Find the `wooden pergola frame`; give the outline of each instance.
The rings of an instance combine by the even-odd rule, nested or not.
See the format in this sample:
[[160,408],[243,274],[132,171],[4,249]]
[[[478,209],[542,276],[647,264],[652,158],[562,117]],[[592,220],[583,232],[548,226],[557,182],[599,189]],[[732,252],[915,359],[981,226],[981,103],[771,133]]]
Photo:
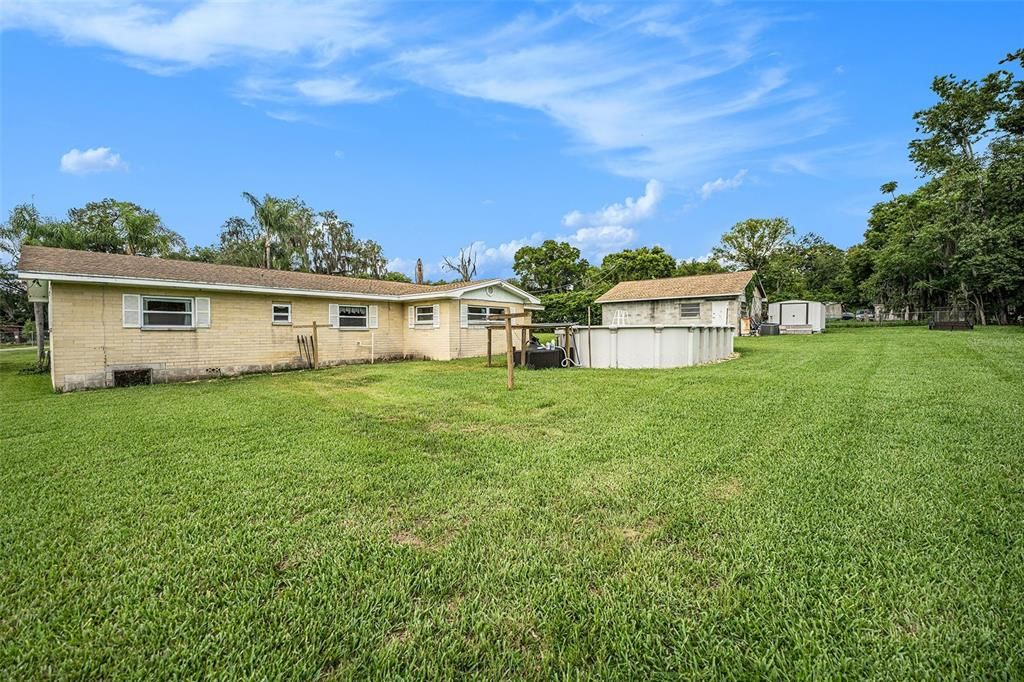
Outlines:
[[571,322],[549,323],[534,323],[512,324],[513,318],[525,317],[529,313],[509,313],[488,316],[488,319],[503,320],[503,325],[487,325],[487,367],[493,366],[492,361],[492,337],[493,331],[505,329],[506,339],[507,388],[511,391],[514,387],[514,360],[513,329],[521,330],[520,362],[522,367],[526,367],[528,335],[531,330],[553,330],[564,329],[565,333],[564,346],[566,357],[571,357],[572,342],[571,337],[571,329],[579,325]]

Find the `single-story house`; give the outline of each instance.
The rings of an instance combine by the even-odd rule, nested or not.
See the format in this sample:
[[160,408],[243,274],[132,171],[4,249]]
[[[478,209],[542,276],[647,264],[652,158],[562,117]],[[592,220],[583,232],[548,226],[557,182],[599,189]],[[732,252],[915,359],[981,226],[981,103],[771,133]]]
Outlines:
[[[18,267],[19,279],[45,285],[48,301],[52,384],[59,391],[118,385],[130,372],[141,372],[155,383],[306,367],[296,336],[310,336],[313,321],[318,324],[318,355],[320,366],[403,358],[446,360],[486,355],[488,315],[544,309],[536,297],[502,280],[429,285],[30,246],[23,246]],[[504,334],[495,334],[493,353],[505,352]]]
[[755,270],[727,273],[620,282],[596,300],[602,307],[602,321],[604,325],[626,326],[658,325],[728,326],[734,328],[734,334],[740,334],[740,318],[750,317],[756,322],[760,321],[765,294],[759,283],[754,280]]

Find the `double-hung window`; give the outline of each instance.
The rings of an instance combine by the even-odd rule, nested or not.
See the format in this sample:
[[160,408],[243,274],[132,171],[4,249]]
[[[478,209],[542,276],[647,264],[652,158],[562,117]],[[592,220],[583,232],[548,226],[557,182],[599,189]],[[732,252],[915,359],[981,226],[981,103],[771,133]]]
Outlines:
[[427,305],[425,306],[415,306],[415,323],[418,325],[433,325],[434,321],[434,305]]
[[291,303],[272,303],[272,323],[286,325],[291,323]]
[[143,296],[142,301],[142,327],[156,328],[189,329],[194,327],[194,318],[193,299],[189,298],[163,297],[153,297]]
[[473,306],[467,306],[467,321],[471,324],[484,324],[501,322],[498,320],[490,320],[489,317],[495,315],[501,315],[505,313],[506,309],[501,307]]
[[337,326],[340,328],[345,328],[364,329],[368,328],[368,307],[356,305],[337,305],[338,321]]
[[681,318],[700,318],[700,303],[681,303],[679,307],[679,313]]

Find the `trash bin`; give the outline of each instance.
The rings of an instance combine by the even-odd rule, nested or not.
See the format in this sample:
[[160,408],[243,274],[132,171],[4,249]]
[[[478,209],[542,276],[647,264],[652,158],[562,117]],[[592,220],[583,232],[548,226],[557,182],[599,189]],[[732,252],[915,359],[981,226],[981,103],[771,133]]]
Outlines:
[[758,331],[760,336],[780,335],[780,325],[776,323],[762,323],[760,326]]

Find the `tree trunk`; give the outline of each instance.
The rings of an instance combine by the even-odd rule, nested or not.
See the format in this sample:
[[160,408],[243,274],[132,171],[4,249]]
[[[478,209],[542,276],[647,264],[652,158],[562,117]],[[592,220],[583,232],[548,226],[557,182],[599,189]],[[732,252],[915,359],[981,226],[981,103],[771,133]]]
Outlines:
[[45,325],[43,303],[39,302],[34,302],[34,318],[36,334],[37,361],[42,363],[45,353]]
[[271,269],[271,247],[269,233],[265,241],[265,265],[266,269]]
[[982,326],[986,326],[987,323],[985,313],[984,303],[980,295],[975,295],[975,304],[978,315],[979,321]]

